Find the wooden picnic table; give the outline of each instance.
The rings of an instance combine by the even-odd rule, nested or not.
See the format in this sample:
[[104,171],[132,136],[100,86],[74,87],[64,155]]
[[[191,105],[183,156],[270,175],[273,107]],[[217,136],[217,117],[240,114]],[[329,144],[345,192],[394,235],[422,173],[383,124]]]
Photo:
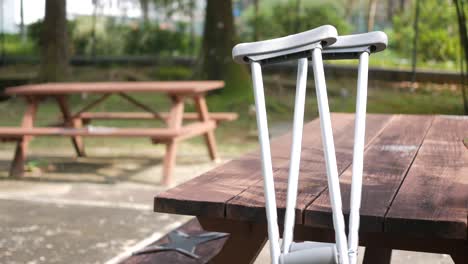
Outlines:
[[[468,116],[390,115],[368,114],[367,119],[360,232],[360,245],[366,247],[364,263],[390,263],[392,249],[450,254],[456,263],[468,263],[467,230],[468,190],[468,149],[462,142],[468,135]],[[267,233],[260,156],[259,151],[254,151],[156,196],[154,203],[154,211],[176,214],[195,215],[205,230],[232,233],[220,254],[215,259],[215,263],[252,263],[267,239]],[[304,132],[300,177],[296,213],[295,240],[334,242],[334,236],[320,132],[320,124],[317,119],[305,125]],[[345,216],[348,218],[352,162],[354,115],[334,113],[332,120]],[[279,221],[283,222],[285,207],[291,133],[272,140],[272,153]]]
[[[150,137],[153,143],[161,143],[166,144],[166,153],[163,166],[163,184],[171,184],[171,177],[175,163],[177,143],[185,139],[200,135],[204,135],[211,160],[217,159],[216,146],[214,131],[219,121],[230,121],[238,118],[236,113],[209,113],[205,98],[206,92],[222,88],[225,82],[220,81],[164,81],[160,82],[108,82],[86,83],[50,83],[26,85],[8,88],[4,91],[7,95],[23,97],[27,104],[20,127],[0,127],[0,141],[16,141],[17,145],[10,171],[10,176],[19,177],[23,175],[28,145],[33,136],[70,136],[74,147],[78,156],[85,156],[82,136],[109,137]],[[116,128],[84,126],[97,119],[139,119],[143,120],[154,119],[161,120],[166,126],[155,128]],[[35,127],[34,123],[39,104],[47,98],[53,98],[57,103],[62,114],[62,120],[56,123],[51,127]],[[112,95],[118,95],[145,112],[89,112]],[[151,107],[142,103],[128,93],[159,93],[170,97],[172,104],[169,113],[156,111]],[[98,98],[76,111],[72,111],[68,102],[68,96],[74,94],[99,94]],[[184,107],[186,99],[191,99],[195,102],[196,113],[184,113]],[[183,120],[193,121],[188,124],[183,124]]]

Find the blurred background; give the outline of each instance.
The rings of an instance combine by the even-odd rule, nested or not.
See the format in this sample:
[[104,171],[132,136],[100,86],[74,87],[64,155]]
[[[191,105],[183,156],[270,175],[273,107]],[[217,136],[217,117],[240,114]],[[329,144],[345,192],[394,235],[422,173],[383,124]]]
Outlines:
[[[0,0],[0,126],[19,126],[25,106],[23,99],[5,96],[2,91],[7,87],[30,83],[51,82],[190,80],[225,80],[225,88],[207,95],[209,111],[238,112],[239,120],[223,123],[216,131],[220,155],[225,162],[257,147],[256,127],[249,69],[232,61],[231,51],[234,44],[284,36],[327,24],[335,25],[340,35],[380,30],[389,36],[389,49],[370,57],[368,113],[445,114],[468,115],[467,73],[468,43],[466,16],[468,5],[465,0],[341,0],[334,1],[278,0]],[[160,237],[189,218],[152,212],[152,198],[167,187],[159,185],[164,146],[148,144],[148,139],[85,138],[89,158],[76,158],[67,138],[40,138],[32,142],[25,175],[21,180],[8,180],[8,172],[15,144],[0,144],[0,263],[110,263],[138,242],[149,236]],[[296,64],[283,63],[264,67],[264,77],[271,135],[276,136],[290,129],[294,102],[296,75]],[[357,61],[343,61],[326,62],[325,68],[330,107],[332,112],[355,112]],[[216,166],[209,159],[202,139],[196,138],[181,144],[174,175],[177,185]],[[449,256],[396,251],[393,263],[453,263]],[[54,101],[41,104],[37,118],[38,127],[55,121],[58,114]],[[318,116],[313,78],[309,75],[305,120],[312,120]],[[137,111],[120,98],[112,97],[98,107],[98,111]],[[153,127],[158,125],[151,121],[129,121],[95,121],[96,126]],[[134,95],[137,99],[160,110],[169,108],[169,99],[156,95]],[[83,94],[70,96],[71,107],[75,109],[94,100],[99,96]],[[187,102],[186,111],[194,111],[194,103]],[[269,254],[263,253],[261,263],[266,263]]]
[[[226,88],[221,93],[230,100],[210,100],[214,110],[228,107],[246,116],[245,103],[252,103],[248,72],[244,67],[233,64],[230,55],[232,47],[235,43],[279,37],[313,28],[325,24],[333,24],[341,35],[376,30],[385,31],[389,37],[389,49],[371,58],[369,112],[431,113],[462,114],[468,112],[464,78],[466,53],[466,4],[460,0],[351,0],[329,1],[279,0],[233,0],[229,1],[175,0],[115,0],[51,1],[47,6],[44,0],[2,0],[0,28],[0,87],[23,83],[50,81],[96,81],[119,80],[133,81],[152,80],[220,79],[226,80]],[[355,87],[347,84],[354,80],[356,61],[339,61],[326,66],[333,111],[352,111]],[[274,110],[273,119],[290,109],[290,100],[282,100],[283,96],[288,96],[294,86],[295,69],[286,65],[277,65],[265,71],[270,101],[269,106]]]

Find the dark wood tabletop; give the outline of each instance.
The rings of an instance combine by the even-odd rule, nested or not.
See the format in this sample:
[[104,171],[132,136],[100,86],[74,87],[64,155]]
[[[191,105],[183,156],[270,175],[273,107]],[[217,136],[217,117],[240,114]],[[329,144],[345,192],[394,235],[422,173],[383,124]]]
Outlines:
[[151,82],[86,82],[64,83],[54,83],[32,84],[8,88],[5,90],[5,94],[10,95],[57,95],[79,93],[96,93],[141,92],[154,92],[175,94],[200,93],[207,92],[211,90],[220,89],[224,87],[224,81],[153,81]]
[[[463,141],[468,135],[468,116],[392,115],[368,114],[367,120],[360,232],[403,234],[416,237],[467,240],[468,176],[468,150]],[[242,221],[265,222],[265,213],[262,178],[259,152],[255,151],[218,167],[192,180],[158,195],[154,202],[154,211],[161,212]],[[326,172],[322,149],[319,119],[305,124],[298,198],[296,213],[297,224],[318,228],[332,229],[332,219],[326,180]],[[332,117],[333,128],[343,201],[344,211],[347,215],[349,208],[354,122],[354,115],[335,113]],[[279,222],[284,217],[291,133],[272,140],[272,152]]]
[[[392,249],[397,249],[449,254],[456,263],[467,263],[468,257],[467,231],[468,193],[468,148],[463,144],[468,135],[468,116],[390,115],[369,114],[367,118],[360,231],[360,245],[365,246],[364,263],[390,264]],[[205,230],[230,233],[231,237],[213,263],[253,263],[267,238],[265,210],[260,154],[257,150],[229,162],[183,184],[158,195],[154,202],[154,211],[196,216]],[[305,125],[302,152],[294,238],[298,240],[334,242],[332,217],[327,187],[325,162],[323,156],[319,119]],[[351,178],[354,122],[354,115],[336,113],[331,116],[342,194],[344,214],[348,215]],[[272,156],[279,220],[281,226],[284,217],[291,137],[291,133],[272,139]],[[244,254],[238,255],[240,246]]]

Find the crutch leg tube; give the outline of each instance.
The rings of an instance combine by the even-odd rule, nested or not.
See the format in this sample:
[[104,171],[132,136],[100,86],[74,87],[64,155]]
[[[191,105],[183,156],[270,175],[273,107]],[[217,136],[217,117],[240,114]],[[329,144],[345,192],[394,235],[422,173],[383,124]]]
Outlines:
[[355,264],[357,260],[359,222],[360,217],[359,213],[361,201],[362,183],[363,165],[365,138],[366,105],[367,99],[368,64],[369,53],[367,51],[361,53],[359,57],[358,77],[357,88],[355,126],[352,173],[352,178],[350,204],[349,232],[348,239],[349,255],[350,263]]
[[323,68],[322,53],[321,49],[317,48],[312,51],[312,58],[314,74],[320,121],[323,148],[324,152],[329,193],[332,210],[333,224],[335,231],[335,236],[336,244],[339,256],[339,263],[345,264],[349,263],[348,259],[347,244],[345,230],[345,224],[342,212],[342,206],[341,197],[335,151],[328,100],[327,95],[324,71]]
[[283,235],[283,240],[282,251],[285,255],[289,252],[289,248],[293,240],[293,236],[295,220],[295,209],[296,205],[300,163],[301,155],[302,138],[304,117],[304,113],[306,89],[308,64],[308,58],[302,58],[298,60],[298,68],[296,88],[296,93],[294,113],[293,127],[292,142],[290,160],[287,195],[285,219]]
[[271,263],[274,264],[278,263],[280,253],[279,240],[279,234],[277,220],[277,213],[274,182],[272,167],[270,146],[265,100],[261,67],[260,63],[256,62],[252,62],[251,67],[253,83],[254,95],[256,107],[256,115],[258,130],[258,136],[260,144],[262,164],[262,168],[264,187],[264,195],[266,203],[265,206],[268,225],[268,233],[270,244]]

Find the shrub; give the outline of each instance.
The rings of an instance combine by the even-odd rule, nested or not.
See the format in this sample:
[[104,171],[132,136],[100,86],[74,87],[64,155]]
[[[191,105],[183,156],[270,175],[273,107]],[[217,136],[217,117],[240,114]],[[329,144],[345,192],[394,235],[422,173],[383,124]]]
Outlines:
[[[419,34],[417,50],[418,60],[426,62],[434,61],[437,62],[443,62],[449,60],[456,61],[459,53],[459,41],[455,7],[451,5],[451,1],[443,0],[426,0],[420,2],[419,27]],[[390,47],[396,50],[401,55],[408,58],[411,58],[413,43],[414,32],[413,28],[415,4],[414,1],[412,7],[393,17],[393,31],[390,31],[389,37],[390,43]]]
[[[334,25],[340,34],[346,34],[351,32],[353,28],[350,23],[346,22],[343,8],[333,2],[311,1],[303,1],[300,14],[298,15],[295,1],[275,2],[272,7],[261,9],[257,20],[260,38],[265,39],[284,36],[308,30],[322,25],[329,24]],[[255,19],[253,8],[249,8],[242,19],[241,25],[244,30],[240,32],[241,38],[252,41]]]

